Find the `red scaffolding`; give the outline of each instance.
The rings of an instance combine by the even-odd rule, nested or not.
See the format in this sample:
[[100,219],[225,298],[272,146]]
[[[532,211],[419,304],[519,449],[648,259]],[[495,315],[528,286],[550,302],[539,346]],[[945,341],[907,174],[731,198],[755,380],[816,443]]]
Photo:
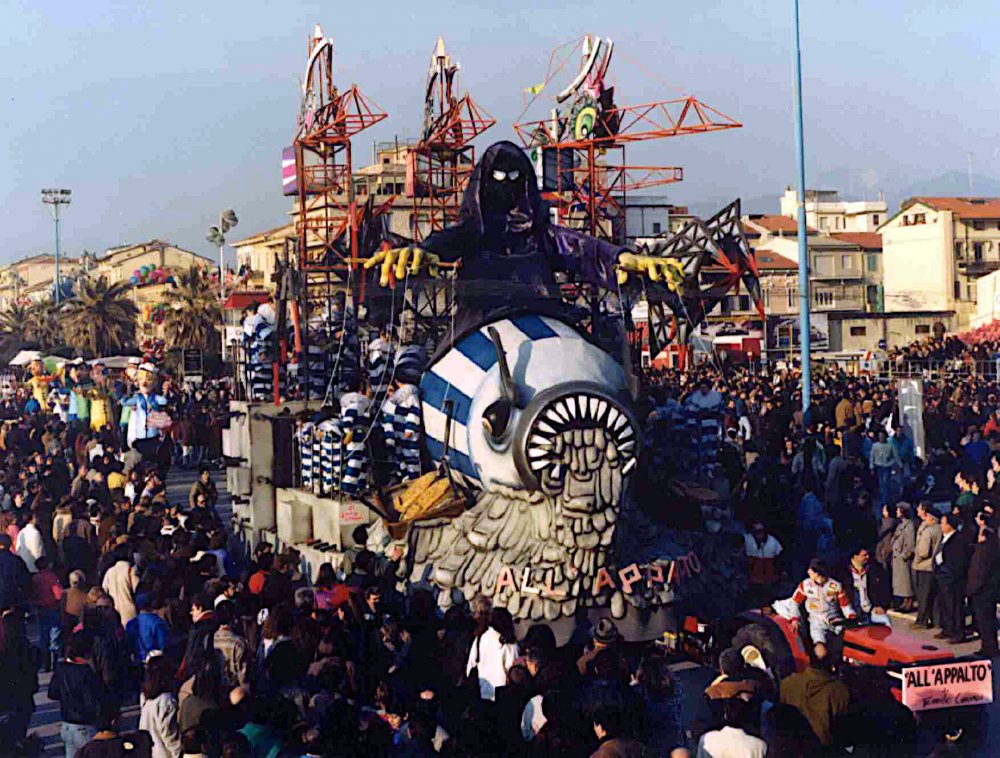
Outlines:
[[341,92],[333,81],[333,46],[331,38],[324,38],[318,24],[309,44],[309,56],[302,88],[302,101],[294,146],[297,196],[296,235],[296,264],[301,271],[331,273],[340,279],[348,268],[357,268],[359,214],[352,179],[353,169],[351,143],[353,137],[387,117],[386,113],[364,95],[355,84]]
[[411,226],[413,240],[420,241],[429,234],[442,229],[457,220],[461,196],[475,162],[473,140],[495,124],[495,120],[466,93],[459,94],[458,77],[459,67],[446,52],[443,38],[439,38],[432,56],[426,84],[423,130],[419,143],[409,151],[407,158],[407,194],[414,199]]

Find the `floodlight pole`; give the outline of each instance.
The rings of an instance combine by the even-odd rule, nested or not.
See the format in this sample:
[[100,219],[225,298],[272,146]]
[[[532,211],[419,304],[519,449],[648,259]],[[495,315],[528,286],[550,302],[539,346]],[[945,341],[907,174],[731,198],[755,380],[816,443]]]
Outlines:
[[[225,281],[224,254],[225,240],[222,236],[219,246],[219,269],[220,291],[220,300],[225,301]],[[220,231],[223,227],[222,215],[220,212]]]
[[71,190],[65,189],[42,189],[41,194],[43,203],[51,206],[54,220],[55,232],[54,265],[54,303],[59,304],[61,300],[61,288],[60,265],[61,244],[60,233],[61,206],[71,204]]
[[798,183],[797,214],[799,302],[800,312],[800,352],[802,395],[802,408],[804,413],[808,410],[811,400],[811,376],[810,355],[811,349],[810,316],[809,266],[805,203],[806,191],[804,156],[802,89],[799,12],[799,0],[793,0],[795,125]]

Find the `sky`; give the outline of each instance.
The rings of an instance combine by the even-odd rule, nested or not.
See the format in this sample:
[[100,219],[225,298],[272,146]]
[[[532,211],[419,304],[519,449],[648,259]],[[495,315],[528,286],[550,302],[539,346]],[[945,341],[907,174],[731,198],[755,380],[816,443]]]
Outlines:
[[[791,0],[634,0],[630,2],[358,2],[183,0],[148,2],[6,0],[0,7],[0,96],[0,213],[4,238],[0,263],[52,249],[53,224],[38,195],[41,187],[71,187],[74,201],[63,215],[63,251],[70,255],[158,238],[206,255],[215,255],[204,234],[224,208],[234,208],[241,220],[230,241],[284,223],[291,203],[281,195],[280,152],[292,140],[309,35],[316,21],[335,42],[335,79],[342,87],[355,83],[390,116],[354,140],[355,164],[367,162],[373,141],[415,135],[420,127],[423,82],[431,51],[439,34],[462,67],[461,83],[498,122],[477,144],[513,138],[512,125],[522,112],[522,89],[543,80],[551,50],[585,33],[611,37],[617,45],[610,76],[619,106],[692,95],[743,123],[739,130],[674,138],[629,147],[628,163],[684,166],[686,180],[665,190],[674,201],[696,203],[742,197],[758,211],[777,211],[777,198],[794,177]],[[998,115],[1000,15],[987,0],[802,2],[802,34],[807,183],[858,197],[897,196],[905,187],[951,171],[967,171],[970,151],[976,176],[1000,177]],[[548,89],[525,117],[543,118],[552,101]]]

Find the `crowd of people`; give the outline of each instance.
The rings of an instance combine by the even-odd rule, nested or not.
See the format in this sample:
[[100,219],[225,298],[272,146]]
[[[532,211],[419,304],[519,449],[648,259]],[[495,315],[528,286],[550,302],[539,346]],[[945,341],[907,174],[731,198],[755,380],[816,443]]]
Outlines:
[[[189,756],[466,755],[727,756],[800,755],[842,744],[865,713],[877,712],[837,663],[835,616],[884,619],[890,609],[917,613],[914,624],[940,627],[939,638],[954,643],[970,638],[969,615],[985,656],[995,657],[1000,548],[994,523],[1000,467],[1000,404],[995,380],[982,375],[925,383],[921,439],[900,415],[892,384],[830,369],[818,375],[810,406],[802,412],[799,378],[794,369],[770,373],[706,364],[683,371],[653,371],[647,377],[646,409],[652,430],[678,407],[697,415],[691,438],[717,437],[718,449],[697,459],[726,479],[735,522],[743,525],[753,606],[791,598],[813,649],[811,666],[777,683],[730,651],[719,660],[720,675],[700,697],[684,691],[659,644],[626,644],[610,619],[596,624],[588,641],[559,645],[548,625],[517,629],[509,611],[480,596],[441,615],[431,593],[399,584],[395,562],[355,547],[345,575],[326,563],[310,578],[292,547],[277,553],[264,541],[249,556],[232,544],[215,508],[218,495],[209,468],[221,455],[219,436],[228,416],[226,387],[185,388],[163,381],[141,409],[169,411],[173,425],[131,439],[114,406],[102,425],[24,405],[24,398],[4,402],[0,449],[0,681],[0,730],[13,736],[0,750],[25,755],[39,669],[53,671],[46,694],[58,704],[66,756]],[[165,482],[171,465],[201,470],[185,501],[167,498]],[[139,704],[138,730],[126,730],[124,713]]]

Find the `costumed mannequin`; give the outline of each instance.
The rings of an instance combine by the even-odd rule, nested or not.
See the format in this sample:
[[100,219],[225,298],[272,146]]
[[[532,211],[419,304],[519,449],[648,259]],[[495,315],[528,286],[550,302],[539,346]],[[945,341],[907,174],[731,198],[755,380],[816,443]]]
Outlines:
[[90,367],[80,358],[68,366],[68,379],[65,384],[70,391],[69,416],[70,421],[78,421],[84,426],[89,426],[91,405],[90,395],[93,385],[90,374]]
[[108,379],[103,362],[96,362],[91,369],[91,374],[93,385],[89,392],[90,402],[90,426],[93,431],[99,431],[112,422],[111,394],[108,385]]
[[380,285],[389,286],[391,270],[398,279],[424,270],[436,277],[439,263],[462,260],[456,287],[457,309],[455,335],[485,321],[488,315],[508,307],[530,303],[534,311],[564,310],[555,271],[571,273],[592,284],[612,289],[626,280],[629,272],[646,274],[652,282],[670,277],[677,264],[670,259],[629,253],[623,247],[550,222],[549,210],[541,196],[533,166],[521,148],[506,140],[490,146],[474,169],[464,194],[458,223],[429,236],[419,248],[400,248],[379,252],[365,262],[366,270],[381,265]]
[[126,441],[143,455],[145,459],[155,462],[160,435],[160,428],[150,423],[152,414],[163,409],[167,404],[166,398],[157,393],[159,374],[158,369],[151,363],[142,363],[136,375],[138,392],[127,399],[122,405],[131,409],[129,417]]
[[391,448],[395,465],[395,473],[401,482],[419,477],[421,473],[420,444],[422,421],[421,404],[418,384],[427,365],[427,353],[422,347],[410,345],[402,349],[397,356],[394,369],[393,391],[386,404],[391,408],[392,444]]
[[48,402],[48,385],[59,378],[55,375],[49,375],[45,373],[45,366],[43,360],[39,357],[32,360],[30,366],[30,378],[26,381],[26,385],[30,388],[33,399],[38,403],[40,412],[47,412],[49,407]]

